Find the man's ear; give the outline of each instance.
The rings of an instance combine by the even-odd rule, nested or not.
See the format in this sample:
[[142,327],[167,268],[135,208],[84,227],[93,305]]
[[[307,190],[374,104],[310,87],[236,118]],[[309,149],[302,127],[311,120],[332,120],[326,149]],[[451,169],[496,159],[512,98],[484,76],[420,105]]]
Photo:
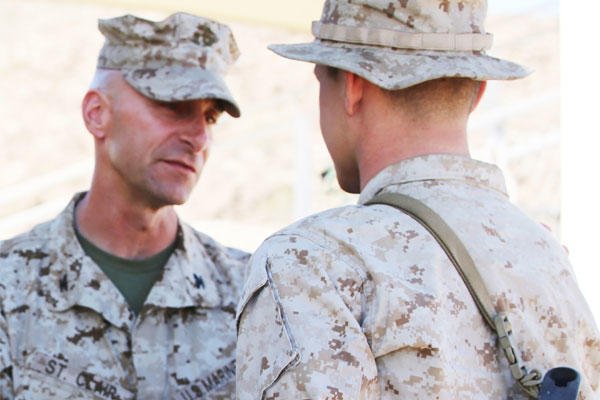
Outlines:
[[483,96],[487,86],[487,81],[481,81],[477,90],[476,96],[472,104],[470,112],[473,112],[480,102]]
[[100,139],[104,138],[106,134],[105,131],[111,117],[111,113],[109,105],[109,100],[106,95],[99,91],[91,88],[86,94],[82,102],[82,113],[84,122],[88,130],[96,139]]
[[364,79],[351,72],[344,71],[345,91],[345,101],[344,103],[346,112],[349,116],[353,116],[357,111],[360,106],[363,97],[364,91],[364,85],[365,83]]

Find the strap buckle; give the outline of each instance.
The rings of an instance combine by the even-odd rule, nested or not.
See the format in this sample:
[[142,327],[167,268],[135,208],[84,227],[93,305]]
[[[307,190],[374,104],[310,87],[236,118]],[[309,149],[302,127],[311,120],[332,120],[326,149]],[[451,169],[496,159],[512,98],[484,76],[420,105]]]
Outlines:
[[530,396],[534,398],[538,397],[540,387],[543,377],[540,371],[536,370],[528,371],[526,367],[522,364],[520,356],[515,350],[516,347],[513,342],[512,332],[512,326],[507,316],[503,313],[498,313],[494,319],[494,322],[499,339],[499,343],[508,362],[511,373],[514,379],[517,380],[522,389]]

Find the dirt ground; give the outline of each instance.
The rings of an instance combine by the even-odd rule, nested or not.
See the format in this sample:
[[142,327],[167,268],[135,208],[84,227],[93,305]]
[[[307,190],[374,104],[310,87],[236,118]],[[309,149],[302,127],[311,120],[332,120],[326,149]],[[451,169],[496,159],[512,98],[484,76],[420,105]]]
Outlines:
[[[266,49],[268,43],[310,41],[309,32],[239,21],[233,18],[223,20],[231,25],[242,53],[227,80],[242,109],[243,116],[238,121],[225,116],[217,127],[211,158],[189,203],[179,210],[184,218],[226,243],[251,249],[269,232],[311,212],[356,201],[356,197],[341,192],[331,177],[322,178],[322,172],[332,166],[318,130],[317,89],[311,65],[278,58]],[[0,7],[0,118],[0,240],[57,213],[74,191],[86,189],[90,178],[93,151],[91,139],[81,123],[79,104],[91,78],[102,39],[96,28],[97,18],[132,13],[153,19],[163,19],[167,13],[154,10],[72,2],[33,0],[2,0]],[[492,18],[487,28],[497,36],[492,54],[528,65],[537,72],[524,81],[499,84],[491,83],[488,95],[474,116],[471,134],[474,157],[501,164],[506,171],[513,199],[535,218],[557,230],[560,222],[558,19],[550,16],[522,15]]]

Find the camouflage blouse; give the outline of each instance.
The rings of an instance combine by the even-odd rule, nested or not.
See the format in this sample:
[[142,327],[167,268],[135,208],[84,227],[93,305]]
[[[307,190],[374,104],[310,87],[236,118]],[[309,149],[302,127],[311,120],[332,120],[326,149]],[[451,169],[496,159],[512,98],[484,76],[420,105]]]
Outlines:
[[185,224],[180,225],[178,244],[166,266],[162,277],[152,289],[138,317],[134,316],[119,291],[92,260],[85,255],[75,236],[72,218],[75,200],[55,219],[0,245],[0,392],[0,399],[182,399],[230,399],[235,397],[235,306],[240,296],[242,271],[248,255],[243,252],[223,247]]
[[421,200],[441,215],[462,239],[486,281],[498,309],[504,309],[511,319],[518,348],[527,367],[543,369],[568,364],[582,372],[582,399],[597,399],[600,395],[600,335],[577,285],[566,253],[549,231],[530,219],[508,201],[501,171],[494,166],[457,156],[435,155],[407,160],[387,168],[370,181],[361,194],[359,205],[334,209],[306,218],[268,238],[253,256],[242,300],[238,308],[237,399],[510,399],[523,398],[511,376],[505,360],[497,346],[495,336],[487,326],[455,268],[432,236],[419,223],[392,207],[362,205],[380,191],[403,193]]

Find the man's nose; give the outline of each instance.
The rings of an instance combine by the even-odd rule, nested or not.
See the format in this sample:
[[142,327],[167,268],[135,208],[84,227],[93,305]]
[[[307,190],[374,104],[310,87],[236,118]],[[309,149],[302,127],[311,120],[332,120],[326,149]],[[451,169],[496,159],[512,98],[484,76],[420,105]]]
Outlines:
[[193,151],[195,153],[202,151],[209,145],[210,135],[210,128],[206,122],[203,114],[199,113],[200,115],[190,118],[183,130],[182,138],[190,147]]

